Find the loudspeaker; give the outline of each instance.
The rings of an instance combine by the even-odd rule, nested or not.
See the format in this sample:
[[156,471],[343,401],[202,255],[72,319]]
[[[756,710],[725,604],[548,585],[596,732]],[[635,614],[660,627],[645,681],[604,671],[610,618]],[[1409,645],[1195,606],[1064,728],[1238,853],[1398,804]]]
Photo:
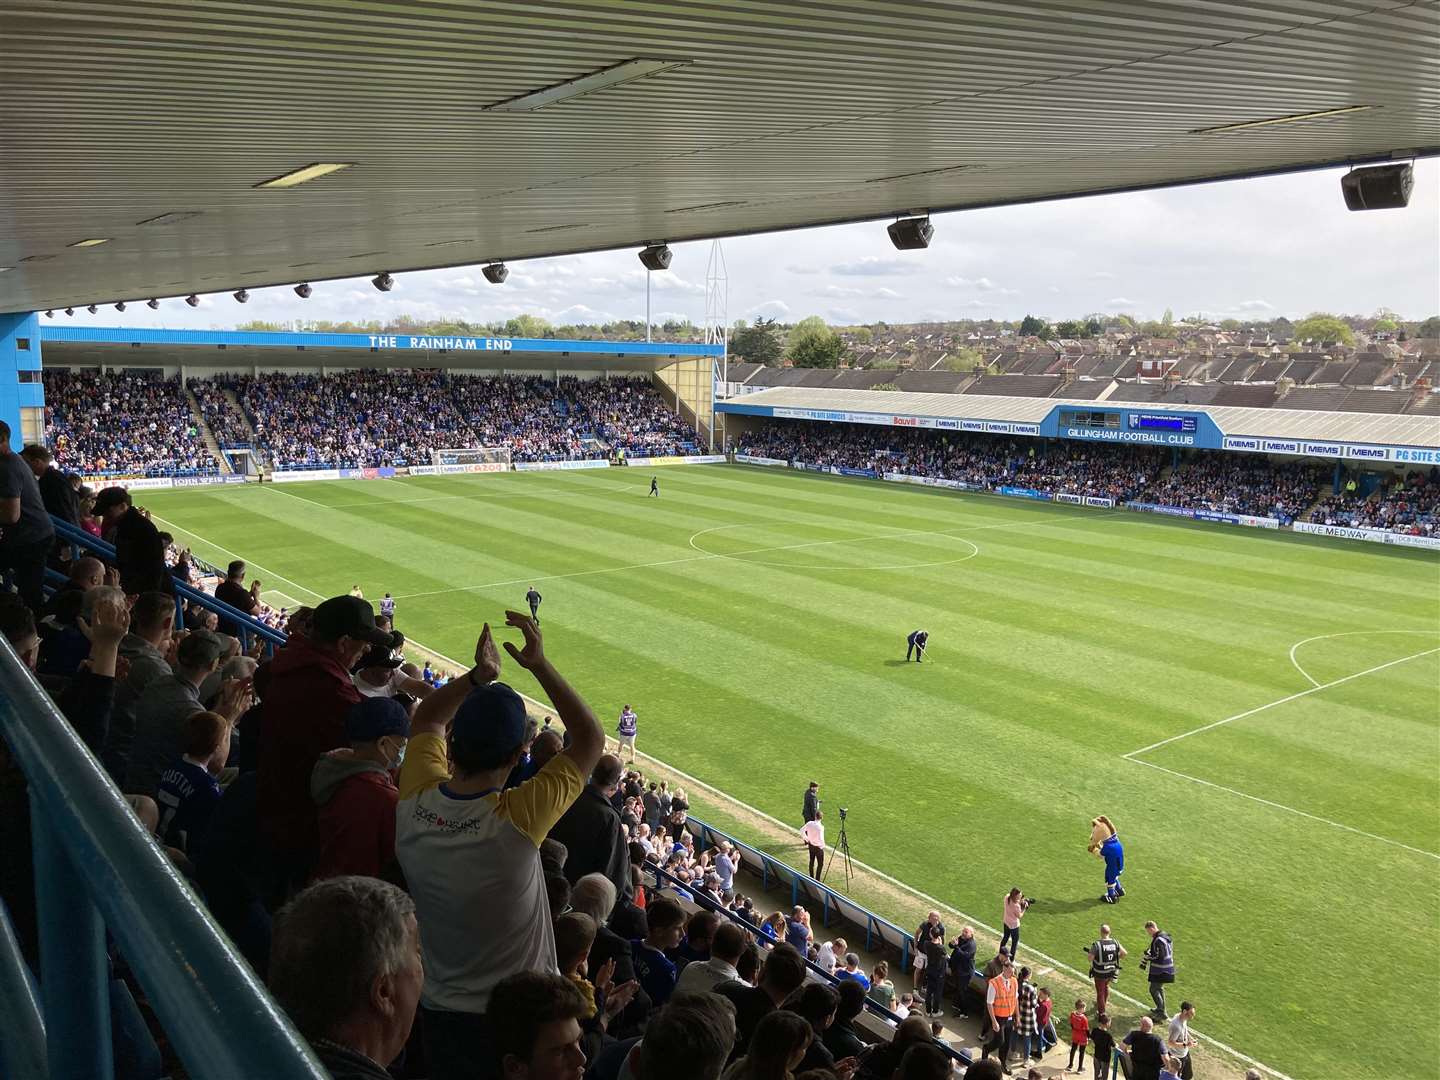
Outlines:
[[1342,190],[1348,210],[1353,211],[1407,207],[1413,185],[1413,166],[1409,163],[1356,169],[1344,175],[1341,180]]
[[655,271],[666,270],[670,267],[672,259],[672,251],[664,244],[649,245],[637,254],[644,266],[649,270]]
[[933,225],[928,217],[911,217],[897,220],[886,229],[894,246],[901,250],[922,249],[927,248],[934,231]]

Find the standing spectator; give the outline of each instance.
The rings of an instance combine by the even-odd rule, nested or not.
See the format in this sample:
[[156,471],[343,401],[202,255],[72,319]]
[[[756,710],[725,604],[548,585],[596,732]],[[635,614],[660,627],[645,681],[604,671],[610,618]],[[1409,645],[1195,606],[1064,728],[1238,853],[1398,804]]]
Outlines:
[[703,991],[708,991],[719,985],[739,980],[738,962],[747,945],[745,932],[739,925],[727,920],[716,929],[711,942],[709,959],[688,963],[682,970],[675,986],[675,993]]
[[1015,959],[1020,939],[1020,923],[1029,905],[1029,901],[1019,888],[1012,888],[1005,898],[1003,904],[1003,928],[1000,946],[1001,951],[1005,950],[1008,942],[1010,958]]
[[966,1011],[966,999],[969,992],[975,969],[974,965],[977,947],[972,926],[964,926],[952,944],[952,950],[949,957],[949,968],[956,981],[956,993],[954,1004],[953,1015],[958,1018],[968,1018]]
[[222,793],[217,778],[230,753],[232,727],[228,718],[212,712],[199,712],[188,718],[185,751],[161,776],[156,797],[161,812],[158,833],[167,844],[187,852],[198,851]]
[[129,492],[122,487],[113,486],[102,489],[96,496],[93,513],[99,518],[104,536],[115,546],[115,561],[120,574],[120,587],[129,595],[150,591],[174,592],[174,579],[165,560],[165,544],[159,531],[144,512],[134,506]]
[[1059,1042],[1052,1015],[1053,1005],[1050,989],[1043,987],[1037,987],[1036,1015],[1039,1032],[1041,1056]]
[[811,1025],[802,1017],[792,1012],[781,1010],[768,1015],[760,1021],[748,1043],[745,1054],[723,1074],[723,1080],[792,1080],[794,1071],[805,1057],[814,1037]]
[[1140,1019],[1140,1027],[1126,1035],[1122,1041],[1127,1048],[1131,1067],[1128,1074],[1130,1080],[1159,1080],[1159,1075],[1165,1055],[1165,1047],[1159,1036],[1153,1033],[1153,1021],[1148,1015]]
[[818,793],[819,785],[817,781],[810,781],[805,795],[802,813],[804,822],[808,822],[818,819],[820,815],[820,801]]
[[312,773],[311,792],[317,807],[318,858],[314,873],[316,879],[352,875],[394,880],[395,822],[398,791],[391,774],[403,761],[409,733],[410,718],[407,709],[392,698],[367,698],[349,708],[343,725],[349,746],[327,752],[319,758]]
[[[1073,1010],[1069,1017],[1071,1044],[1066,1070],[1072,1069],[1077,1072],[1083,1072],[1085,1054],[1090,1036],[1090,1030],[1084,999],[1077,999]],[[1097,1078],[1099,1065],[1096,1059]],[[1104,1015],[1103,1010],[1099,1012]]]
[[259,698],[257,795],[261,834],[275,855],[278,872],[286,883],[297,886],[310,878],[319,853],[318,812],[311,794],[312,774],[321,754],[347,744],[344,722],[349,709],[362,699],[349,676],[352,667],[370,645],[388,646],[392,636],[375,626],[372,608],[362,600],[344,596],[325,600],[315,609],[307,635],[291,639],[254,677]]
[[1148,969],[1149,992],[1155,1005],[1151,1015],[1159,1020],[1168,1019],[1165,1002],[1165,986],[1174,982],[1176,973],[1172,941],[1168,932],[1162,931],[1154,921],[1146,921],[1145,929],[1152,939],[1140,963],[1141,970]]
[[1015,1027],[1016,1012],[1018,1007],[1018,985],[1015,978],[1012,959],[1006,956],[1000,974],[989,980],[986,999],[988,1030],[982,1056],[988,1058],[992,1052],[997,1052],[1004,1072],[1009,1073],[1008,1056]]
[[[433,1080],[456,1080],[475,1076],[476,1063],[495,1059],[493,1037],[502,1049],[514,1045],[509,1011],[521,997],[512,983],[508,993],[497,992],[497,984],[516,973],[554,973],[556,961],[551,916],[538,848],[576,797],[604,751],[604,735],[591,710],[546,658],[540,633],[531,618],[507,611],[507,623],[524,633],[523,649],[506,642],[508,655],[536,678],[557,710],[571,743],[519,788],[501,789],[522,754],[526,715],[524,700],[509,686],[499,682],[500,656],[487,623],[476,645],[476,667],[429,696],[417,707],[399,783],[401,801],[397,813],[397,854],[423,925],[426,974],[421,1013]],[[506,1023],[482,1020],[494,994]],[[532,1017],[513,1020],[517,1027],[536,1023]],[[583,1003],[570,982],[559,980]]]
[[690,915],[686,925],[686,932],[682,941],[667,954],[677,967],[677,971],[692,963],[709,959],[713,937],[721,922],[721,917],[712,911],[700,910]]
[[808,874],[812,879],[819,880],[823,872],[825,855],[824,846],[825,842],[823,820],[823,814],[817,810],[813,818],[808,819],[801,829],[800,834],[806,845],[808,858]]
[[53,467],[53,457],[47,448],[39,444],[28,444],[21,452],[21,456],[30,467],[35,476],[45,510],[53,517],[73,525],[78,523],[78,497],[67,476],[60,470]]
[[277,915],[269,966],[270,989],[335,1080],[387,1080],[386,1066],[398,1057],[410,1036],[423,977],[419,934],[410,897],[392,885],[365,877],[341,877],[317,883],[298,895]]
[[1190,1032],[1188,1025],[1195,1015],[1195,1007],[1188,1000],[1181,1003],[1180,1011],[1169,1021],[1166,1047],[1181,1080],[1191,1080],[1193,1073],[1190,1051],[1196,1043]]
[[11,431],[8,425],[0,420],[0,531],[0,571],[9,570],[16,592],[38,619],[43,602],[43,584],[46,561],[54,542],[55,533],[32,468],[10,448]]
[[644,822],[653,834],[660,828],[660,803],[657,792],[657,784],[651,781],[642,797],[642,802]]
[[[258,597],[243,584],[247,565],[239,559],[228,563],[226,579],[215,587],[214,595],[216,599],[237,609],[246,615],[253,617],[259,606]],[[237,635],[241,633],[242,627],[238,620],[227,618],[222,623],[226,633]]]
[[806,911],[802,905],[795,905],[787,922],[785,941],[799,952],[801,956],[807,955],[810,944],[813,938],[813,933],[810,927]]
[[1118,974],[1120,961],[1127,957],[1127,952],[1111,935],[1111,928],[1103,923],[1100,928],[1100,936],[1090,947],[1088,951],[1090,962],[1089,974],[1095,985],[1097,1012],[1103,1012],[1107,1009],[1110,986]]
[[1042,1055],[1037,1012],[1037,996],[1035,986],[1030,980],[1030,969],[1023,965],[1019,970],[1017,979],[1016,1038],[1021,1051],[1020,1065],[1027,1066],[1032,1057],[1038,1061]]
[[1095,1080],[1112,1080],[1120,1074],[1116,1059],[1116,1046],[1113,1034],[1109,1031],[1110,1019],[1108,1012],[1097,1012],[1096,1024],[1089,1032]]
[[928,913],[926,918],[918,927],[913,937],[912,942],[914,948],[919,949],[929,937],[932,928],[938,928],[943,938],[944,934],[944,925],[939,912],[933,910]]
[[604,874],[615,886],[621,902],[628,904],[633,894],[630,878],[628,848],[612,798],[619,788],[623,767],[618,757],[606,753],[597,762],[584,789],[550,831],[550,837],[565,845],[568,853],[564,867],[565,877],[573,884],[586,874],[598,872]]
[[[172,675],[155,679],[149,684],[136,703],[134,739],[126,765],[122,787],[125,792],[153,796],[158,787],[162,774],[183,751],[188,739],[188,721],[191,716],[205,711],[199,687],[211,673],[218,670],[225,646],[220,636],[208,631],[195,631],[179,643]],[[242,682],[225,685],[222,702],[217,711],[233,722],[244,712],[249,700],[248,686]]]
[[731,892],[734,888],[734,878],[736,870],[736,859],[735,850],[728,841],[720,841],[714,863],[715,872],[719,880],[720,887],[722,892]]
[[117,683],[110,733],[102,758],[108,771],[119,783],[131,753],[135,726],[135,709],[142,694],[150,684],[173,673],[167,657],[174,644],[172,639],[176,609],[174,598],[164,592],[152,591],[139,595],[131,610],[131,628],[120,644],[120,655],[129,663],[126,675]]
[[622,709],[617,722],[617,755],[628,748],[629,752],[629,760],[632,765],[635,757],[635,743],[638,726],[638,719],[636,714],[628,703]]
[[385,592],[379,603],[379,608],[380,616],[388,620],[393,624],[394,614],[395,616],[396,601],[389,592]]
[[944,945],[940,926],[932,926],[923,947],[925,958],[925,1006],[927,1017],[944,1016],[943,1000],[947,970],[947,952]]
[[762,965],[758,985],[751,986],[741,982],[718,985],[714,991],[727,999],[735,1006],[737,1033],[735,1056],[744,1051],[763,1018],[776,1011],[784,1000],[805,982],[807,969],[801,954],[788,944],[781,944],[772,949]]

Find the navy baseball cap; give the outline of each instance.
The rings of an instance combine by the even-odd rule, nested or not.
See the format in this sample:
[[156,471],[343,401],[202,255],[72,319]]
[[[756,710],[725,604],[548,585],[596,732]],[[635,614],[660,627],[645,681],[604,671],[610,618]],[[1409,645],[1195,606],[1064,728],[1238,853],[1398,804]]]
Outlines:
[[345,731],[347,740],[356,743],[371,742],[385,736],[395,735],[409,737],[410,717],[404,706],[391,697],[367,697],[350,708],[345,717]]
[[470,753],[485,760],[501,760],[520,748],[525,739],[527,714],[523,699],[507,684],[496,682],[473,689],[458,709],[453,719],[452,740]]

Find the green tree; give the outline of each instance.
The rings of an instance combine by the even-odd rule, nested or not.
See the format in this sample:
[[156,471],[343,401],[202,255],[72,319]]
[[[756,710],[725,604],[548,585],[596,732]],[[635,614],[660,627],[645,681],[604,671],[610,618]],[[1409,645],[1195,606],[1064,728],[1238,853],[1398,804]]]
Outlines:
[[547,320],[531,314],[521,314],[510,319],[505,323],[504,330],[505,336],[520,338],[544,338],[551,327]]
[[1098,337],[1102,335],[1104,331],[1104,323],[1098,315],[1093,315],[1088,317],[1085,323],[1087,337]]
[[1165,336],[1170,336],[1175,320],[1171,309],[1167,307],[1164,312],[1161,321],[1161,325],[1166,331]]
[[1427,318],[1420,323],[1417,333],[1418,337],[1426,339],[1440,339],[1440,315],[1435,315]]
[[970,347],[960,347],[945,358],[944,365],[950,372],[965,373],[972,372],[976,367],[984,364],[984,358],[978,350]]
[[873,333],[869,327],[865,326],[857,326],[851,328],[847,331],[851,338],[858,344],[867,345],[873,343]]
[[739,360],[774,366],[783,356],[783,345],[776,320],[759,317],[753,326],[740,326],[729,340],[729,353]]
[[1017,332],[1021,336],[1038,336],[1045,339],[1049,332],[1049,324],[1045,319],[1027,314],[1021,322]]
[[844,354],[845,346],[839,335],[818,316],[811,316],[802,320],[791,329],[786,342],[786,349],[794,366],[810,368],[835,368]]
[[1343,320],[1326,313],[1313,313],[1293,327],[1293,338],[1298,341],[1312,341],[1324,343],[1337,342],[1346,345],[1352,345],[1355,339],[1353,331]]
[[1065,320],[1055,325],[1055,335],[1060,338],[1072,339],[1086,337],[1086,326],[1081,320]]

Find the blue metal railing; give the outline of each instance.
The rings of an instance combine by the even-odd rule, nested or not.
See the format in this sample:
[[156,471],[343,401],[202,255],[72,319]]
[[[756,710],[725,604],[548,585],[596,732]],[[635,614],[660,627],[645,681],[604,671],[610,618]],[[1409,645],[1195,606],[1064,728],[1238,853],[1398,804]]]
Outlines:
[[199,1079],[261,1076],[283,1080],[325,1080],[327,1073],[130,808],[97,761],[5,641],[0,641],[0,733],[26,777],[30,801],[42,980],[37,1011],[26,968],[5,919],[0,927],[0,996],[6,1019],[0,1026],[0,1062],[6,1076],[36,1080],[102,1080],[113,1075],[107,931],[132,970],[190,1075]]
[[[763,949],[779,943],[770,939],[758,927],[731,910],[692,889],[658,865],[647,863],[645,869],[653,875],[657,888],[667,888],[681,893],[702,909],[711,911],[749,931]],[[867,996],[864,1003],[864,1010],[893,1027],[897,1026],[903,1018]],[[973,1061],[968,1051],[957,1049],[942,1041],[937,1041],[936,1045],[941,1047],[953,1060],[967,1067]],[[813,976],[832,986],[837,986],[840,980],[807,958],[805,964]],[[702,830],[709,831],[709,827],[697,822]],[[744,847],[746,851],[758,854],[753,848]]]
[[[258,637],[265,642],[265,655],[272,655],[276,647],[284,645],[287,639],[286,633],[263,625],[246,613],[180,581],[173,580],[177,609],[176,627],[183,623],[183,605],[186,600],[199,602],[205,609],[217,613],[221,619],[238,627],[242,649],[248,652],[253,637]],[[117,555],[113,546],[76,526],[52,517],[57,537],[62,542],[79,547],[113,564]]]

